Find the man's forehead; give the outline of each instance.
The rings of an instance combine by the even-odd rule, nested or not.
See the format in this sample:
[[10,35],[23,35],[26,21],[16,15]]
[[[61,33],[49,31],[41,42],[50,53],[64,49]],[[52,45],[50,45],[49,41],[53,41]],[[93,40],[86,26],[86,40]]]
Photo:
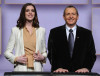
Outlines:
[[65,13],[77,13],[76,9],[74,8],[66,8]]
[[70,8],[66,8],[65,11],[71,10],[75,10],[76,12],[76,9],[72,7]]

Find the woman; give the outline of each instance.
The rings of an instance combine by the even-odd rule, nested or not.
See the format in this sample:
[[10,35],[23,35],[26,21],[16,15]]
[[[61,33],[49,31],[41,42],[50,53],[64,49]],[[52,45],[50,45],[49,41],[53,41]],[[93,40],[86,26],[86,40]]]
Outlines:
[[[34,5],[30,3],[28,3],[23,6],[21,11],[20,16],[17,22],[17,26],[13,28],[12,29],[11,35],[8,43],[7,48],[4,54],[7,59],[12,63],[14,64],[14,71],[43,71],[42,65],[43,67],[42,63],[45,63],[45,60],[47,56],[46,50],[45,39],[45,29],[41,27],[39,27],[39,25],[36,9]],[[13,54],[13,47],[15,50],[15,54]]]

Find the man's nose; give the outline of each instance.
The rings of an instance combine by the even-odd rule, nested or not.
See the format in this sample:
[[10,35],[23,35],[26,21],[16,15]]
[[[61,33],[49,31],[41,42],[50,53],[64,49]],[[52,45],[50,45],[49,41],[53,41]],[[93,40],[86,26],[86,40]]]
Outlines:
[[73,15],[70,15],[70,18],[73,18]]

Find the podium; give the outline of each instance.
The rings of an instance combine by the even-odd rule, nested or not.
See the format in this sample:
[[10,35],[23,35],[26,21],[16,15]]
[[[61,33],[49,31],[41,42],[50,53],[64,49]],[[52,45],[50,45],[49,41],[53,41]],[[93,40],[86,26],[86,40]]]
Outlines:
[[4,76],[100,76],[99,74],[95,73],[76,73],[72,72],[66,73],[58,73],[44,72],[6,72],[5,71]]

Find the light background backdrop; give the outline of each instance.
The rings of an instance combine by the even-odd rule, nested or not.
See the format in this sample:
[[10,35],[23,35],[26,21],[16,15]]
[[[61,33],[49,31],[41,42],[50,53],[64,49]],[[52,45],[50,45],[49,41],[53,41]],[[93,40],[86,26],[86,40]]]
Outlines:
[[[80,3],[76,4],[72,1],[73,2],[75,7],[78,9],[79,13],[79,19],[77,23],[78,25],[86,28],[91,30],[92,32],[93,30],[93,36],[95,41],[97,54],[97,59],[92,70],[92,72],[95,72],[100,73],[100,46],[99,48],[100,42],[99,44],[100,39],[98,38],[100,38],[100,34],[98,33],[100,28],[100,12],[99,14],[100,9],[99,8],[95,10],[95,8],[100,7],[100,4],[92,4],[92,3],[94,0],[92,1],[93,0],[88,0],[88,3],[84,4],[85,3],[81,4]],[[4,52],[6,49],[7,45],[11,32],[11,28],[17,25],[16,24],[18,18],[20,14],[21,9],[23,5],[24,4],[18,4],[14,3],[14,4],[8,4],[2,0],[0,6],[2,10],[1,9],[2,17],[1,15],[2,21],[2,50],[2,54],[0,56],[0,76],[3,76],[4,71],[5,72],[9,72],[13,71],[13,66],[10,62],[6,60],[4,56]],[[50,29],[55,28],[53,27],[57,27],[64,24],[65,23],[63,19],[63,12],[66,6],[70,5],[68,4],[58,4],[54,3],[56,4],[45,4],[35,5],[37,10],[39,20],[40,24],[40,26],[44,27],[45,29],[46,27],[46,42],[47,44]],[[49,63],[48,58],[47,61],[45,65],[44,66],[44,71],[46,72],[50,72],[50,67],[51,67]],[[81,3],[87,0],[78,0],[82,2]],[[100,1],[99,0],[95,0],[97,1],[97,3],[100,3]],[[9,1],[9,3],[10,3],[10,0]],[[97,16],[98,18],[95,17]],[[8,0],[4,0],[6,1]]]
[[36,4],[87,4],[88,2],[88,0],[5,0],[5,3],[8,4],[21,4],[29,2],[28,3],[30,2]]
[[0,9],[0,55],[1,53],[1,45],[2,47],[1,42],[2,44],[1,40],[2,42],[1,36],[2,38],[1,34],[2,32],[1,21],[1,6]]

